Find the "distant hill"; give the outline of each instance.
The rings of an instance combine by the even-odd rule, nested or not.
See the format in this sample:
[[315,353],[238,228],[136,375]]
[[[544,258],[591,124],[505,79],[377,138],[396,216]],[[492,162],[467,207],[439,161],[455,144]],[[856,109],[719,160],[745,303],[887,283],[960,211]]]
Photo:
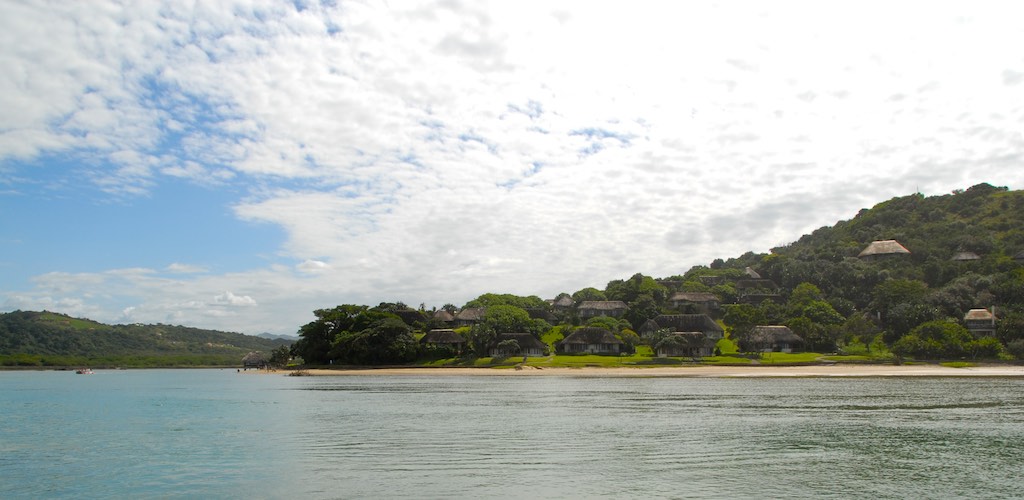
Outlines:
[[266,332],[255,335],[258,337],[271,340],[279,340],[287,342],[293,342],[299,339],[297,336],[266,333]]
[[0,361],[7,365],[26,364],[56,365],[63,364],[79,364],[92,360],[105,360],[108,364],[125,365],[210,365],[239,364],[244,355],[253,351],[268,353],[279,346],[288,345],[291,341],[283,339],[275,340],[235,333],[159,324],[153,325],[111,325],[51,312],[17,311],[0,315]]

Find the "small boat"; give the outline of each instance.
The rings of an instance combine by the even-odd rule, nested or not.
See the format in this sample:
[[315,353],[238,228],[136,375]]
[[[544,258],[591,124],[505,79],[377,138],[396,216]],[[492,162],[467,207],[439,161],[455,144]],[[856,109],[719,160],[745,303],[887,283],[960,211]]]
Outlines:
[[86,375],[95,374],[95,372],[89,368],[81,368],[83,369],[79,369],[74,373],[79,374]]

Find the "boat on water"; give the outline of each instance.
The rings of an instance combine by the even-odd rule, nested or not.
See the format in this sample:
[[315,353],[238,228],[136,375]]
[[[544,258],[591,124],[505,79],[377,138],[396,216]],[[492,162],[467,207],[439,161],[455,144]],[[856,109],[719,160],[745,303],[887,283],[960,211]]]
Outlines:
[[79,369],[74,373],[79,374],[87,375],[90,374],[95,374],[95,372],[89,368],[81,368],[83,369]]

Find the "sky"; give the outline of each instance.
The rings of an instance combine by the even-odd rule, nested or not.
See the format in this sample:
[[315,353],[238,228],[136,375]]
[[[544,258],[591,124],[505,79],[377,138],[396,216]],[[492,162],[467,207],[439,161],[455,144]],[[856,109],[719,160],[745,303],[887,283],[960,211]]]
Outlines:
[[0,250],[0,312],[43,309],[110,323],[166,323],[249,333],[294,334],[321,307],[401,301],[414,307],[464,303],[486,292],[550,297],[641,273],[662,278],[750,251],[763,253],[895,196],[944,194],[981,183],[1024,189],[1024,4],[1013,2],[835,2],[367,1],[64,2],[9,0],[0,3]]

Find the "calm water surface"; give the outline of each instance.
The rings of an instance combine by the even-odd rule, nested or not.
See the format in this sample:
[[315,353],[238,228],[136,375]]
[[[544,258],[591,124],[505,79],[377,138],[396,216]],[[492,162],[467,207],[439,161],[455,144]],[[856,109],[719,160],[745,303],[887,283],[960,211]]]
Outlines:
[[827,378],[775,379],[413,376],[305,377],[236,374],[234,370],[100,371],[89,377],[66,372],[0,372],[0,498],[202,497],[207,498],[475,498],[498,497],[533,498],[759,498],[769,497],[904,498],[1020,498],[1024,493],[1024,380],[1011,378]]

